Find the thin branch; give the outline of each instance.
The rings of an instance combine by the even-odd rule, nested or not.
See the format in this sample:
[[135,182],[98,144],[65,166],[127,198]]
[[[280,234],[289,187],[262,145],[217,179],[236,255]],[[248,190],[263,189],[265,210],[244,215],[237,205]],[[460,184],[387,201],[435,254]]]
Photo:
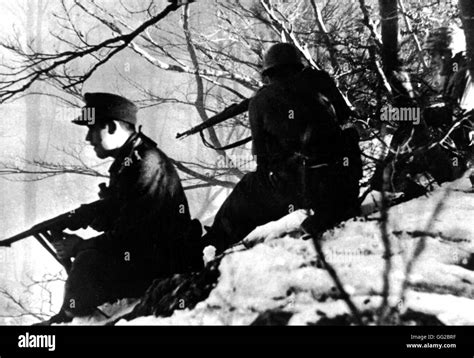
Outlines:
[[410,276],[414,267],[415,263],[418,259],[424,250],[426,246],[426,239],[428,235],[425,233],[429,233],[439,216],[443,210],[446,202],[451,193],[451,188],[449,187],[444,190],[443,195],[438,202],[430,218],[426,224],[425,229],[421,231],[423,234],[421,238],[420,237],[418,241],[412,256],[405,268],[404,279],[402,286],[400,297],[400,302],[405,302],[406,292],[410,283]]
[[346,303],[354,318],[359,325],[364,325],[361,316],[360,312],[345,289],[335,269],[327,261],[321,245],[322,233],[317,237],[312,237],[312,240],[319,258],[320,258],[321,262],[328,272],[340,293],[342,298]]
[[192,176],[205,182],[207,182],[213,185],[221,186],[229,188],[233,188],[236,184],[234,182],[219,180],[214,178],[197,172],[190,169],[178,161],[174,160],[171,160],[178,170],[182,171],[182,172]]
[[20,311],[19,317],[20,316],[31,316],[40,320],[42,320],[49,315],[39,312],[34,312],[27,308],[25,304],[22,302],[20,298],[18,298],[14,297],[11,293],[3,289],[0,289],[0,294],[4,296],[7,300],[13,303],[17,306]]
[[338,70],[339,66],[337,58],[335,49],[333,45],[331,37],[329,33],[326,28],[319,6],[315,2],[315,0],[311,0],[310,2],[313,8],[319,30],[323,35],[324,40],[326,44],[327,49],[330,55],[331,64],[335,72]]
[[[154,25],[164,18],[170,13],[180,7],[172,3],[165,8],[162,12],[143,23],[130,33],[108,39],[96,45],[80,51],[67,51],[53,55],[36,53],[32,58],[38,58],[42,64],[47,63],[46,67],[38,68],[32,72],[22,77],[13,80],[0,82],[5,84],[0,90],[0,102],[4,102],[9,99],[31,87],[31,85],[60,66],[62,66],[78,58],[86,56],[103,49],[111,48],[107,55],[97,62],[84,74],[78,79],[63,87],[67,89],[83,82],[87,79],[101,66],[126,47],[139,35],[149,27]],[[18,83],[26,82],[15,89],[11,87]],[[48,60],[52,60],[52,63],[47,64]],[[4,47],[9,48],[4,44],[0,44]]]
[[413,30],[410,20],[407,15],[403,1],[404,0],[398,0],[398,3],[405,22],[405,23],[408,33],[410,33],[415,43],[416,49],[424,70],[428,70],[428,66],[425,60],[421,46],[419,40],[417,36]]
[[389,202],[387,197],[388,185],[389,182],[386,171],[383,178],[383,186],[381,192],[382,197],[381,210],[380,225],[381,237],[384,249],[384,253],[383,257],[385,264],[383,275],[382,302],[378,311],[379,315],[378,320],[379,325],[385,322],[390,308],[389,306],[390,286],[390,274],[392,270],[392,256],[391,243],[388,231],[388,222],[389,218],[388,213]]
[[[189,28],[189,6],[185,5],[183,9],[183,30],[185,34],[187,48],[195,71],[195,78],[197,90],[197,94],[195,102],[195,107],[200,117],[203,122],[207,121],[209,118],[206,113],[205,109],[204,86],[202,79],[199,73],[200,65],[196,53]],[[210,138],[214,147],[218,148],[222,146],[218,138],[214,127],[210,126],[207,130],[210,136]],[[240,177],[244,175],[238,168],[234,168],[231,172]],[[230,160],[224,150],[217,150],[217,152],[228,160]]]
[[370,17],[370,14],[365,3],[365,0],[359,0],[360,8],[363,14],[363,22],[365,25],[369,30],[372,38],[376,45],[379,50],[382,49],[383,45],[382,40],[380,36],[376,31],[376,27]]

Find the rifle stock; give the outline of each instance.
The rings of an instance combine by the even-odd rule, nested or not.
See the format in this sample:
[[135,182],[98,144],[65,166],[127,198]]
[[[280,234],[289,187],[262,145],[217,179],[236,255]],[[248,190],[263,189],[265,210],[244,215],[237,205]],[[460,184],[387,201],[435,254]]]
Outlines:
[[246,99],[241,102],[233,104],[214,116],[210,117],[209,119],[202,123],[184,132],[177,134],[176,138],[178,139],[186,137],[195,134],[204,130],[205,129],[215,125],[238,115],[247,111],[250,103],[250,99]]

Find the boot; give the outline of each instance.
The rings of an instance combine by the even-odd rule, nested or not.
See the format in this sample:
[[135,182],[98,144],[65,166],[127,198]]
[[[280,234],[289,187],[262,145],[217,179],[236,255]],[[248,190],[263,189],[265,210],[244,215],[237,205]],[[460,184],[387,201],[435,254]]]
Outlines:
[[59,313],[53,316],[49,319],[45,321],[37,322],[39,323],[32,324],[32,326],[49,326],[53,324],[63,323],[67,323],[72,321],[73,320],[73,316],[67,313],[63,310],[60,310]]

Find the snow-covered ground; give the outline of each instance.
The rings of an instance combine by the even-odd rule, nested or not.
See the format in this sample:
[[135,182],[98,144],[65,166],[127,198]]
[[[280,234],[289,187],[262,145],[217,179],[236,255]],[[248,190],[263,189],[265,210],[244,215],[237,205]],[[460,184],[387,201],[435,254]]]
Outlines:
[[136,305],[140,301],[137,299],[129,299],[125,298],[112,303],[107,303],[99,307],[100,311],[99,313],[98,309],[93,315],[84,317],[75,317],[70,323],[58,324],[54,325],[88,325],[86,326],[104,325],[114,321],[119,318],[131,312]]
[[[289,324],[297,325],[317,322],[323,318],[337,317],[349,312],[327,271],[323,269],[311,240],[303,240],[297,228],[306,215],[300,211],[291,214],[277,222],[269,223],[250,234],[246,241],[247,245],[241,245],[228,250],[219,265],[220,276],[216,285],[207,299],[199,303],[192,309],[177,310],[169,317],[140,317],[130,321],[121,320],[118,325],[248,325],[263,313],[271,311],[290,312]],[[390,289],[389,302],[401,312],[413,311],[433,316],[443,323],[450,325],[474,325],[474,225],[472,221],[474,209],[474,194],[467,176],[455,182],[446,184],[428,195],[390,208],[388,230],[392,253],[391,257],[392,269],[389,276]],[[353,219],[328,232],[323,236],[322,245],[327,261],[335,268],[346,290],[352,297],[354,303],[361,312],[374,311],[381,305],[384,282],[383,275],[385,269],[384,248],[381,238],[379,212],[366,217]],[[408,278],[407,292],[402,296],[402,287],[407,276],[407,265],[418,251],[419,255],[414,262]]]

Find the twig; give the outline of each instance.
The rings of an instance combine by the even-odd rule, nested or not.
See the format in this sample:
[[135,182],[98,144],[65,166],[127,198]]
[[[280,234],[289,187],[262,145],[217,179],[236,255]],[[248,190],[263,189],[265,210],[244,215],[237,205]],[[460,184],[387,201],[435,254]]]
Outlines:
[[[98,51],[104,49],[111,49],[106,56],[96,63],[84,74],[64,87],[66,89],[86,81],[95,71],[119,52],[125,48],[139,35],[149,27],[154,25],[164,18],[171,12],[179,8],[179,6],[174,4],[170,4],[160,13],[146,21],[139,26],[133,31],[127,34],[110,38],[96,45],[81,50],[71,51],[67,51],[55,54],[35,54],[33,57],[29,56],[30,60],[36,59],[31,67],[38,67],[32,72],[22,76],[14,76],[14,79],[0,82],[3,86],[0,89],[0,102],[4,102],[16,95],[30,88],[33,84],[44,76],[49,74],[57,68],[70,62],[78,58],[93,54]],[[11,87],[23,81],[23,84],[16,88]],[[5,44],[0,45],[9,50],[9,46]],[[52,62],[40,68],[39,65],[48,63],[48,61]]]
[[388,179],[386,173],[384,173],[383,180],[383,186],[381,192],[382,199],[381,206],[381,225],[380,223],[381,237],[384,248],[384,256],[385,264],[383,276],[382,303],[378,311],[379,311],[378,324],[382,324],[385,320],[389,311],[390,280],[390,275],[392,268],[392,254],[390,238],[388,232],[388,205],[389,205],[386,193],[388,188]]
[[[195,74],[196,70],[185,65],[184,62],[178,60],[152,40],[146,31],[139,36],[146,41],[150,42],[154,48],[158,47],[166,56],[174,60],[178,64],[170,64],[153,55],[143,47],[137,44],[135,40],[130,42],[128,46],[136,53],[142,57],[148,62],[161,69],[180,73]],[[252,78],[238,74],[225,70],[223,66],[221,71],[215,71],[204,68],[197,71],[203,79],[223,88],[241,98],[246,97],[234,89],[220,82],[213,79],[213,77],[218,78],[224,78],[232,80],[240,84],[246,88],[253,90],[259,83]],[[76,4],[85,12],[100,22],[119,35],[123,35],[123,33],[117,25],[109,21],[88,9],[76,0]],[[133,29],[129,25],[110,14],[107,14],[115,20],[128,29]],[[104,12],[106,11],[94,3],[94,5]]]
[[358,325],[364,325],[361,316],[360,312],[352,300],[350,296],[344,288],[342,283],[337,273],[333,267],[326,260],[320,241],[322,238],[322,234],[320,234],[316,237],[312,236],[312,240],[319,258],[329,274],[340,293],[342,298],[346,303]]
[[323,35],[324,40],[327,48],[330,55],[331,64],[335,73],[339,67],[335,49],[334,48],[331,37],[327,29],[322,16],[321,11],[319,7],[315,2],[315,0],[311,0],[310,2],[313,8],[319,30]]
[[20,310],[22,316],[26,316],[28,315],[38,319],[42,320],[49,315],[42,313],[33,312],[27,308],[21,300],[16,298],[9,292],[3,289],[0,289],[0,294],[1,294],[8,300],[14,303]]
[[438,202],[431,216],[426,225],[424,230],[420,231],[420,233],[423,233],[419,239],[411,258],[407,264],[405,269],[404,280],[402,286],[400,297],[400,302],[405,302],[406,292],[410,283],[410,276],[413,269],[415,263],[420,256],[424,250],[426,245],[426,238],[428,237],[432,227],[440,214],[443,210],[447,199],[451,193],[452,189],[448,186],[445,190],[442,197]]
[[178,161],[171,159],[173,163],[178,169],[179,170],[196,178],[212,184],[220,186],[229,188],[233,188],[235,185],[235,183],[230,181],[219,180],[209,176],[204,175],[190,169]]
[[370,18],[370,15],[365,3],[365,0],[359,0],[360,8],[362,12],[364,17],[363,22],[368,29],[369,29],[371,36],[373,39],[378,49],[381,49],[383,46],[382,40],[380,36],[376,31],[376,27],[375,25]]
[[[375,26],[370,18],[370,15],[368,11],[364,0],[359,0],[360,7],[363,14],[364,18],[363,22],[369,30],[372,38],[378,50],[382,49],[383,45],[381,38],[377,33],[375,29]],[[384,87],[388,93],[392,94],[392,89],[383,70],[382,66],[377,59],[375,50],[370,46],[369,52],[377,74]]]
[[411,35],[415,42],[416,47],[418,55],[423,66],[424,70],[428,70],[428,66],[426,63],[420,43],[418,39],[418,38],[414,32],[409,19],[406,13],[405,7],[403,1],[404,0],[398,0],[398,3],[405,22],[407,29],[407,30]]
[[[189,53],[194,69],[197,92],[195,103],[195,107],[203,122],[207,121],[209,118],[206,113],[205,108],[204,85],[201,77],[199,73],[200,67],[199,60],[198,60],[194,45],[189,28],[189,6],[185,5],[183,8],[183,30],[185,34],[187,49]],[[214,147],[218,148],[222,146],[218,138],[214,127],[210,126],[207,130],[210,136],[210,138]],[[242,178],[243,173],[237,168],[232,169],[232,173]],[[217,150],[218,153],[226,158],[226,160],[230,160],[225,151],[223,150]]]

